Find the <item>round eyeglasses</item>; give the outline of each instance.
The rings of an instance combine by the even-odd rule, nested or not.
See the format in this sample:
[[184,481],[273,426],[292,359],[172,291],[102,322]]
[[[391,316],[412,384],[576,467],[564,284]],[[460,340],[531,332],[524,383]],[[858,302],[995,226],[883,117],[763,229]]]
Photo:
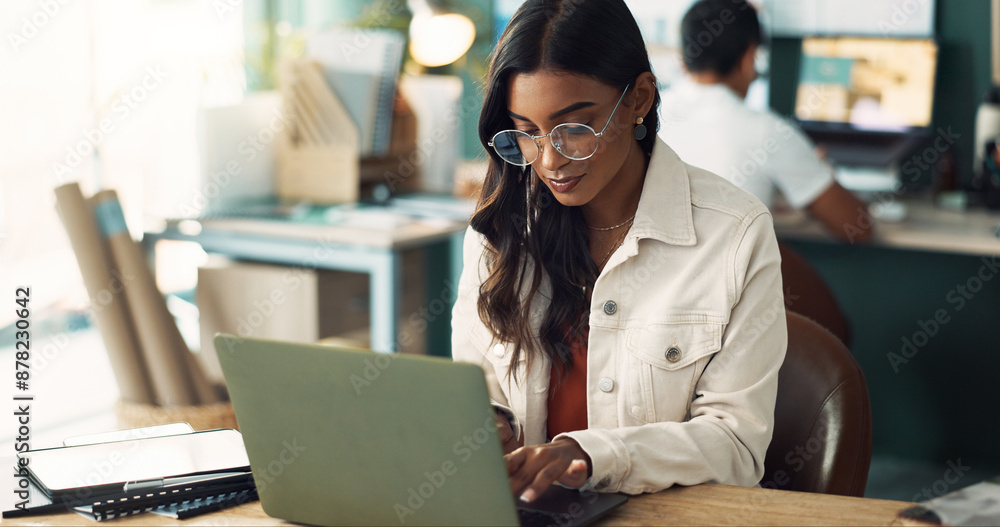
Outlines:
[[577,123],[565,123],[557,125],[547,134],[535,136],[519,130],[506,130],[496,133],[488,144],[505,162],[522,167],[530,165],[538,158],[541,150],[537,140],[547,137],[555,150],[566,158],[573,160],[585,160],[593,156],[598,150],[599,140],[604,134],[630,85],[627,85],[617,102],[607,122],[599,133],[588,125]]

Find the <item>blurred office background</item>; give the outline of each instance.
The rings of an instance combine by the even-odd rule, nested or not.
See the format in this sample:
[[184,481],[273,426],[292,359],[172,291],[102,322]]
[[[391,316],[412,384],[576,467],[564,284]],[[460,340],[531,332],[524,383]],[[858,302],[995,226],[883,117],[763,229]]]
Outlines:
[[[278,1],[108,0],[50,4],[21,0],[6,5],[0,21],[6,42],[0,49],[0,114],[4,123],[0,140],[0,291],[13,291],[17,285],[32,285],[35,339],[49,357],[35,365],[39,441],[55,441],[84,425],[115,425],[109,410],[118,396],[101,343],[86,314],[88,298],[62,225],[54,210],[53,187],[76,179],[89,193],[105,187],[118,189],[134,238],[164,219],[183,215],[210,174],[205,170],[204,113],[208,110],[233,106],[275,89],[278,62],[303,54],[311,33],[336,26],[408,31],[414,13],[403,0]],[[936,495],[951,463],[971,467],[948,491],[1000,472],[998,404],[1000,280],[985,283],[958,306],[951,295],[994,260],[954,253],[801,241],[792,243],[829,283],[854,330],[852,351],[867,376],[874,414],[874,454],[868,496],[912,500],[927,488]],[[820,15],[820,2],[770,0],[758,3],[770,41],[748,103],[793,117],[802,37],[830,33],[827,23],[853,35],[932,37],[939,47],[931,130],[950,129],[958,136],[947,157],[950,166],[931,166],[906,188],[907,195],[919,196],[973,188],[974,125],[977,106],[991,86],[990,0],[899,0],[840,2]],[[456,0],[439,4],[472,20],[476,38],[465,55],[446,66],[424,66],[406,56],[401,74],[452,76],[461,82],[455,163],[473,171],[483,156],[476,134],[479,93],[489,51],[519,0]],[[679,22],[691,0],[629,0],[650,46],[655,69],[664,90],[682,73],[678,56]],[[161,252],[158,278],[161,289],[180,301],[171,303],[186,338],[197,341],[197,311],[192,311],[198,268],[208,257],[198,248],[179,244]],[[940,309],[947,309],[951,321],[938,327],[908,362],[895,369],[888,357],[917,336]],[[430,351],[447,355],[447,315],[431,331]],[[0,313],[0,345],[12,342],[12,309]],[[438,297],[446,278],[427,279],[427,298]],[[1,449],[14,438],[0,428]],[[11,363],[12,348],[3,347],[2,360]],[[98,145],[79,153],[80,141]],[[912,8],[909,17],[892,18]]]

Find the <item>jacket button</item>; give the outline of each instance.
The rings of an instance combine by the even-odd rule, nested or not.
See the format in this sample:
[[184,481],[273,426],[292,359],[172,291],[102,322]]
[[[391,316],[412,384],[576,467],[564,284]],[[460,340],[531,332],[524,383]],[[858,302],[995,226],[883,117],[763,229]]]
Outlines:
[[599,386],[600,390],[606,393],[611,392],[614,388],[614,382],[612,379],[604,377],[599,382]]
[[666,351],[665,356],[666,360],[672,363],[675,363],[680,360],[681,356],[681,351],[676,347],[671,347]]
[[503,357],[505,353],[505,347],[501,344],[497,343],[493,348],[493,351],[496,357]]
[[595,487],[597,489],[602,489],[607,487],[610,483],[610,478],[606,477],[600,480]]
[[603,308],[605,314],[610,315],[614,315],[617,311],[617,305],[613,300],[609,300],[604,303]]

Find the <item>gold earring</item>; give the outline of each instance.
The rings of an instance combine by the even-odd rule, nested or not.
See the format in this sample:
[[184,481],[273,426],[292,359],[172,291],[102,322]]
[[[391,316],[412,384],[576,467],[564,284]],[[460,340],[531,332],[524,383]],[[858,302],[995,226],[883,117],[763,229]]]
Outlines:
[[641,116],[636,118],[636,125],[634,131],[634,135],[637,140],[641,140],[645,138],[647,131],[646,127],[642,124],[644,119]]

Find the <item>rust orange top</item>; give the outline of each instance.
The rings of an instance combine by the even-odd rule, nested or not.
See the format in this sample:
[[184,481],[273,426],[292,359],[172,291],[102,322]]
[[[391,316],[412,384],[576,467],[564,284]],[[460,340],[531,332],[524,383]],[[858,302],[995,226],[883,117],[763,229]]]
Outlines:
[[551,368],[547,407],[547,434],[550,439],[561,433],[587,429],[588,425],[587,410],[587,350],[590,327],[586,327],[579,338],[569,338],[573,361],[565,377],[561,375],[562,368],[556,365]]

